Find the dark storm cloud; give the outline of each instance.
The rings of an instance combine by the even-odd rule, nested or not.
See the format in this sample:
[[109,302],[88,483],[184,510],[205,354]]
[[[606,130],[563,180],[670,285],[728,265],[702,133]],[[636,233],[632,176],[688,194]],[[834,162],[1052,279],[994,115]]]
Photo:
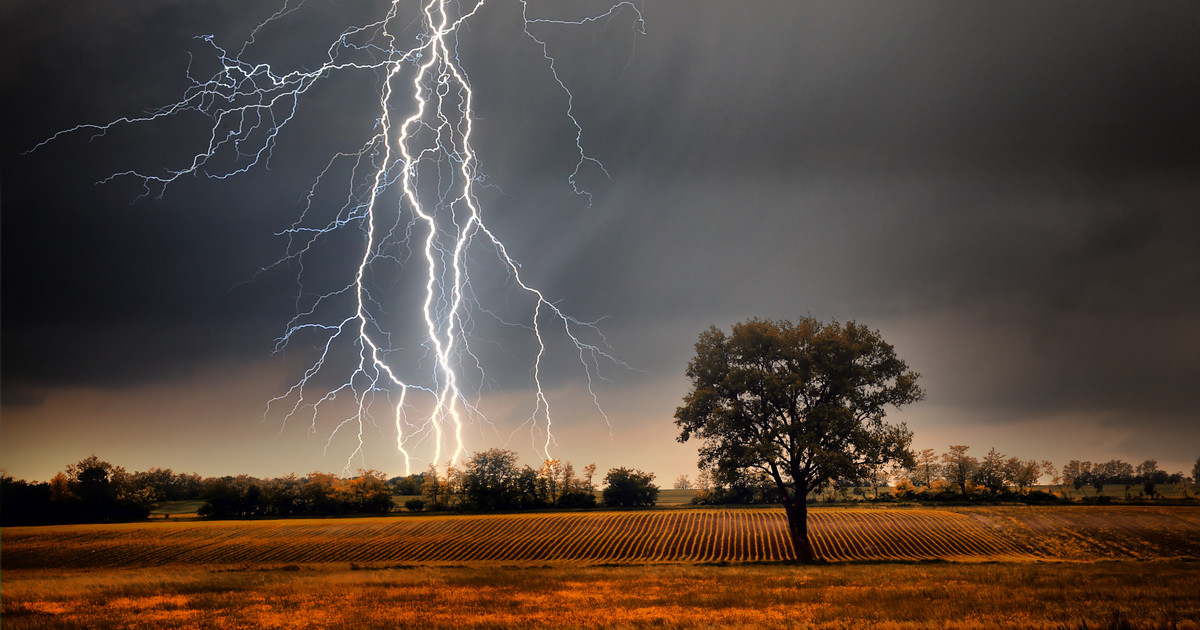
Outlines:
[[[936,402],[1026,413],[1097,408],[1147,414],[1179,427],[1197,402],[1188,384],[1199,380],[1200,259],[1194,254],[1200,203],[1200,38],[1195,37],[1198,11],[1188,3],[711,3],[647,2],[647,36],[637,36],[627,16],[616,16],[594,31],[545,29],[564,81],[572,88],[587,150],[607,165],[612,179],[584,169],[596,199],[590,209],[565,183],[574,161],[573,131],[563,115],[565,100],[530,43],[519,35],[515,6],[493,1],[464,38],[462,56],[479,94],[478,148],[495,188],[485,193],[489,222],[548,295],[582,318],[601,317],[618,353],[657,375],[679,374],[699,330],[745,317],[834,317],[911,330]],[[167,163],[189,153],[186,123],[88,142],[76,138],[23,158],[14,154],[64,126],[128,114],[178,97],[192,35],[213,32],[232,46],[264,15],[243,16],[235,3],[161,3],[111,13],[89,4],[60,26],[43,3],[8,9],[3,23],[26,25],[6,39],[3,83],[28,123],[4,131],[4,376],[37,383],[133,381],[181,371],[198,362],[262,358],[291,310],[295,287],[286,268],[239,285],[280,255],[284,244],[271,236],[299,212],[299,197],[332,151],[352,148],[363,124],[371,81],[348,80],[311,96],[270,170],[227,182],[187,181],[160,201],[129,202],[138,190],[126,183],[96,188],[90,183],[114,170]],[[289,63],[302,63],[298,44],[329,39],[319,31],[346,18],[339,6],[311,3],[295,30],[263,34],[261,47],[280,46]]]
[[1137,9],[1117,3],[1095,8],[1069,4],[1012,5],[992,2],[950,6],[922,3],[832,4],[752,3],[733,20],[724,3],[697,3],[668,14],[669,4],[652,4],[647,11],[649,22],[662,27],[638,42],[637,57],[626,73],[627,88],[607,99],[580,99],[616,113],[613,126],[645,140],[634,147],[670,149],[665,161],[691,168],[700,163],[724,168],[803,165],[810,168],[835,164],[856,168],[909,164],[914,158],[942,166],[1010,167],[1068,161],[1085,165],[1172,160],[1191,155],[1196,131],[1189,115],[1197,98],[1191,78],[1197,68],[1193,9],[1185,4],[1163,4]]
[[[194,77],[212,71],[213,51],[196,36],[213,34],[215,42],[235,49],[274,8],[250,9],[226,2],[156,2],[114,9],[102,4],[81,5],[68,11],[50,3],[6,4],[4,22],[7,26],[2,74],[9,107],[20,123],[5,126],[3,164],[5,405],[31,384],[117,384],[182,377],[204,363],[229,359],[252,360],[268,354],[292,307],[295,267],[287,265],[258,274],[284,253],[285,243],[272,235],[292,222],[301,210],[304,192],[331,152],[348,147],[327,142],[346,131],[346,121],[364,118],[342,107],[335,116],[320,98],[302,108],[293,126],[304,140],[282,137],[270,166],[251,177],[221,181],[184,177],[159,198],[144,198],[140,183],[126,177],[101,186],[94,183],[115,172],[133,169],[158,174],[183,166],[204,139],[204,119],[186,115],[155,123],[120,127],[95,140],[87,132],[65,137],[28,155],[20,154],[57,131],[77,124],[106,122],[121,116],[136,116],[181,98],[190,62]],[[342,8],[327,8],[315,16],[290,24],[298,42],[272,50],[280,64],[298,64],[295,48],[341,19]]]
[[646,353],[642,364],[666,371],[679,368],[693,336],[706,324],[751,316],[855,318],[879,325],[907,316],[925,322],[925,344],[938,350],[942,400],[1024,413],[1101,409],[1181,427],[1194,420],[1194,394],[1186,384],[1200,378],[1200,339],[1191,324],[1200,316],[1200,261],[1193,244],[1200,231],[1200,153],[1199,93],[1193,80],[1200,57],[1195,8],[1186,4],[1106,5],[753,4],[735,21],[717,4],[694,3],[666,18],[667,5],[652,4],[646,12],[651,28],[621,84],[608,89],[600,154],[617,155],[619,190],[596,211],[617,217],[581,256],[561,288],[584,302],[596,286],[621,297],[631,328],[643,328],[681,351]]

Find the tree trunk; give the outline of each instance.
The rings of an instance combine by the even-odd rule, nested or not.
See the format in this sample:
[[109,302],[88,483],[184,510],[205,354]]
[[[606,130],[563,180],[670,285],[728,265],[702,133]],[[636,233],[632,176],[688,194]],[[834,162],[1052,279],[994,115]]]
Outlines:
[[787,516],[789,533],[796,555],[797,560],[804,563],[809,563],[814,561],[816,557],[808,536],[807,519],[807,508],[804,497],[800,497],[790,504],[785,504],[785,512]]

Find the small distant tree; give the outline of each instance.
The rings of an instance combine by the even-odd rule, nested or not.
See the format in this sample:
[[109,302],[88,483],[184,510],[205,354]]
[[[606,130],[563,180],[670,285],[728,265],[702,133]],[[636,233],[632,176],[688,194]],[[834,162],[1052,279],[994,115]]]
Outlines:
[[178,499],[183,500],[193,500],[198,499],[203,488],[203,478],[199,475],[195,473],[178,473],[175,480],[175,484],[179,492]]
[[935,449],[931,448],[925,448],[915,455],[915,465],[912,469],[912,473],[911,480],[927,488],[931,486],[938,473],[938,457]]
[[597,502],[593,480],[596,468],[595,464],[590,464],[584,467],[584,478],[575,477],[574,467],[569,461],[563,465],[560,480],[561,491],[556,503],[557,507],[570,508],[588,508],[595,507]]
[[904,499],[911,499],[917,497],[917,489],[909,478],[902,478],[897,481],[895,486],[893,489],[893,493],[897,498]]
[[691,482],[687,475],[679,475],[675,480],[673,486],[674,489],[680,490],[691,489]]
[[948,483],[958,488],[963,498],[967,497],[969,493],[969,487],[974,477],[975,471],[979,464],[976,458],[967,454],[970,446],[962,445],[951,445],[949,451],[941,455],[942,474]]
[[867,468],[867,472],[866,479],[869,483],[874,500],[879,498],[879,488],[888,486],[893,480],[897,479],[901,472],[908,467],[900,463],[892,461],[884,463],[872,465]]
[[50,495],[50,500],[55,503],[65,503],[71,501],[79,501],[78,497],[74,495],[70,488],[70,480],[63,472],[59,472],[49,481]]
[[421,494],[426,472],[394,477],[388,480],[388,484],[391,488],[394,494],[404,496],[413,496]]
[[1130,497],[1130,489],[1139,482],[1134,466],[1130,463],[1119,460],[1113,460],[1110,467],[1111,481],[1109,482],[1123,485],[1126,500]]
[[263,491],[260,480],[244,474],[240,475],[206,479],[201,496],[205,501],[198,511],[199,516],[218,518],[240,518],[266,515],[269,509],[269,502]]
[[314,471],[305,477],[301,490],[308,512],[313,514],[326,515],[338,515],[348,513],[351,509],[350,501],[341,479],[335,474],[318,471]]
[[1111,466],[1112,462],[1105,462],[1101,463],[1097,463],[1093,466],[1090,479],[1090,484],[1095,491],[1097,497],[1102,496],[1104,487],[1112,476]]
[[1101,496],[1104,485],[1123,485],[1128,498],[1128,489],[1136,482],[1134,469],[1132,465],[1119,459],[1114,459],[1107,462],[1096,464],[1092,469],[1091,484],[1096,491],[1096,495]]
[[392,494],[387,485],[385,475],[379,471],[371,470],[358,470],[358,477],[350,480],[346,485],[354,511],[381,514],[389,512],[393,508]]
[[1059,487],[1061,493],[1061,488],[1062,478],[1058,470],[1050,460],[1043,460],[1041,463],[1041,474],[1049,478],[1052,484]]
[[651,506],[656,503],[659,489],[652,483],[655,475],[636,469],[629,469],[622,467],[612,469],[606,474],[603,495],[604,505],[612,507],[626,507]]
[[135,520],[147,517],[152,500],[147,494],[134,492],[131,475],[123,468],[101,460],[94,454],[77,463],[68,466],[66,472],[70,492],[79,499],[77,519],[87,522],[100,522],[120,520]]
[[518,455],[514,451],[496,448],[473,454],[465,464],[463,472],[462,504],[464,508],[475,510],[508,510],[520,507],[520,470],[517,465]]
[[1018,493],[1026,493],[1031,486],[1035,485],[1042,474],[1042,466],[1035,460],[1021,460],[1017,457],[1012,457],[1005,461],[1004,470],[1007,485],[1017,486]]
[[706,470],[701,469],[694,484],[696,490],[696,494],[692,501],[695,504],[709,504],[713,503],[715,489],[711,474]]
[[307,511],[303,490],[304,482],[293,474],[289,474],[285,476],[272,479],[264,484],[268,507],[268,513],[275,516],[289,516],[303,514]]
[[983,487],[993,494],[997,494],[1004,490],[1006,479],[1006,468],[1005,455],[999,452],[993,447],[977,465],[971,477],[974,482]]
[[519,470],[516,480],[516,487],[517,491],[516,506],[522,509],[531,509],[550,505],[546,500],[542,490],[538,471],[527,465],[523,465]]
[[[543,499],[547,504],[553,505],[557,504],[559,497],[563,490],[564,468],[559,459],[545,459],[538,473],[539,489]],[[568,483],[574,471],[566,476]]]
[[153,468],[147,471],[134,473],[131,477],[132,486],[140,492],[151,502],[157,502],[175,500],[179,497],[175,488],[176,484],[176,478],[171,469]]
[[[1198,457],[1193,467],[1191,475],[1191,483],[1195,485],[1200,486],[1200,457]],[[1187,495],[1187,486],[1185,482],[1184,486],[1184,490],[1185,498]]]
[[587,491],[591,492],[595,491],[594,477],[596,472],[596,465],[593,463],[584,467],[584,481]]
[[421,489],[422,498],[424,499],[429,510],[444,510],[450,508],[452,497],[456,494],[452,479],[456,476],[450,472],[454,467],[450,467],[445,475],[439,474],[435,465],[431,464],[424,476]]
[[42,524],[66,520],[60,515],[55,513],[56,503],[52,502],[50,484],[33,482],[13,478],[5,472],[0,472],[0,525],[6,526]]
[[1137,482],[1143,484],[1143,491],[1146,496],[1150,498],[1155,498],[1157,485],[1169,482],[1169,474],[1158,468],[1156,460],[1149,459],[1145,461],[1137,467],[1135,474]]
[[1093,463],[1087,461],[1071,460],[1063,467],[1061,474],[1063,482],[1071,486],[1078,492],[1091,483]]

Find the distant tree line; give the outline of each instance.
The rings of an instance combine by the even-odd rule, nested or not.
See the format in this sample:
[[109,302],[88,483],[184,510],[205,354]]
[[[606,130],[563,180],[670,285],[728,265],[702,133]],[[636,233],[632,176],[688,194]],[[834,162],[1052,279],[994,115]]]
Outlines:
[[329,473],[314,472],[300,479],[293,474],[276,478],[260,479],[244,475],[205,479],[202,496],[204,503],[197,513],[201,516],[225,518],[270,517],[343,515],[357,513],[382,514],[392,510],[392,491],[387,484],[385,474],[373,470],[359,471],[358,477],[342,478]]
[[58,473],[48,482],[31,482],[13,478],[7,474],[0,476],[0,524],[7,525],[130,521],[146,518],[155,502],[199,499],[205,482],[198,474],[176,474],[168,469],[155,468],[144,472],[128,473],[124,468],[110,464],[92,455]]
[[145,519],[156,504],[169,501],[203,501],[197,513],[204,517],[237,518],[364,514],[384,514],[394,509],[394,496],[409,496],[404,507],[410,511],[454,510],[471,512],[563,508],[650,506],[656,503],[659,489],[653,484],[654,474],[635,469],[615,468],[607,473],[598,502],[594,465],[587,465],[579,476],[571,463],[549,458],[537,469],[518,465],[516,452],[493,448],[470,456],[460,467],[450,466],[442,473],[434,467],[423,473],[388,479],[378,471],[366,470],[349,479],[322,472],[263,479],[244,475],[206,478],[159,468],[133,473],[91,456],[57,474],[50,482],[31,482],[4,475],[0,481],[0,525],[14,525],[130,521]]
[[[1086,487],[1094,488],[1094,497],[1103,497],[1104,485],[1123,485],[1125,498],[1130,498],[1130,488],[1138,487],[1141,496],[1153,499],[1160,496],[1157,491],[1158,486],[1165,484],[1179,484],[1188,480],[1181,471],[1170,474],[1158,468],[1157,460],[1147,460],[1136,466],[1121,460],[1111,460],[1107,462],[1094,464],[1088,461],[1071,460],[1064,466],[1058,483],[1086,493]],[[1200,478],[1200,457],[1192,470],[1193,480]]]
[[[404,506],[410,510],[512,511],[545,508],[588,508],[597,506],[594,463],[584,467],[582,476],[577,476],[573,464],[556,459],[546,459],[538,469],[518,465],[518,455],[513,451],[495,448],[474,454],[459,467],[449,466],[442,474],[432,465],[420,478],[420,498],[409,499]],[[615,468],[606,473],[601,499],[604,505],[612,507],[653,506],[657,501],[658,487],[653,484],[654,474],[635,469]],[[413,481],[405,480],[406,487],[413,487]]]
[[[1096,464],[1071,459],[1060,471],[1049,461],[1009,457],[992,448],[981,459],[970,455],[968,445],[951,445],[948,451],[939,454],[935,449],[924,449],[914,454],[912,466],[898,465],[869,467],[864,477],[833,480],[813,490],[807,497],[809,501],[875,500],[880,501],[909,500],[954,502],[983,500],[988,501],[1049,502],[1064,500],[1112,500],[1103,494],[1104,486],[1123,486],[1125,500],[1162,499],[1157,489],[1164,484],[1183,485],[1184,497],[1188,496],[1188,483],[1200,481],[1200,458],[1195,462],[1190,479],[1182,472],[1169,473],[1159,468],[1156,460],[1147,460],[1136,466],[1118,459]],[[764,474],[744,474],[729,482],[717,485],[707,471],[702,471],[694,482],[683,475],[675,480],[675,488],[695,488],[694,504],[772,504],[780,502],[775,484]],[[1072,496],[1071,489],[1083,492],[1080,497]],[[1045,490],[1034,490],[1040,484]],[[1087,498],[1088,488],[1094,493]]]
[[915,454],[913,466],[897,472],[894,493],[895,498],[951,501],[978,498],[993,500],[1016,500],[1029,502],[1058,500],[1051,493],[1031,490],[1045,476],[1054,477],[1057,473],[1051,461],[1009,457],[993,448],[981,459],[968,454],[969,446],[952,444],[947,451],[939,455],[934,449],[925,449]]

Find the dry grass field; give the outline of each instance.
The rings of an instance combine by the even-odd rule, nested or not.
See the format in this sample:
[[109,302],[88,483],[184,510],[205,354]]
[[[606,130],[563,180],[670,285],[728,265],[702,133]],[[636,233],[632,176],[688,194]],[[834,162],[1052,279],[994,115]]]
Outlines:
[[1116,614],[1137,628],[1200,628],[1200,573],[1192,562],[1038,563],[979,563],[707,566],[679,564],[608,567],[555,566],[541,567],[466,566],[351,569],[344,564],[273,567],[22,571],[4,574],[2,625],[7,630],[34,628],[317,628],[350,629],[395,628],[973,628],[1105,628]]
[[220,522],[203,521],[4,529],[0,536],[3,628],[321,628],[672,627],[965,628],[1200,627],[1200,509],[1184,507],[991,507],[943,509],[813,509],[813,539],[826,564],[794,566],[779,510],[678,509],[651,511]]

